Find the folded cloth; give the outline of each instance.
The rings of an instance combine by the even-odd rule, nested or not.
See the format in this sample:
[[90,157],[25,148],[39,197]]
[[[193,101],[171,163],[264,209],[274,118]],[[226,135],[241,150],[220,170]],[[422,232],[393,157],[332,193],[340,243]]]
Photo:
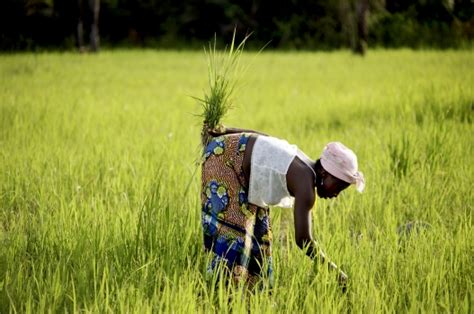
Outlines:
[[353,151],[339,142],[330,142],[325,147],[320,158],[322,167],[333,176],[341,180],[351,184],[355,184],[356,188],[359,192],[363,192],[365,185],[365,181],[362,172],[358,171],[358,166],[357,157]]

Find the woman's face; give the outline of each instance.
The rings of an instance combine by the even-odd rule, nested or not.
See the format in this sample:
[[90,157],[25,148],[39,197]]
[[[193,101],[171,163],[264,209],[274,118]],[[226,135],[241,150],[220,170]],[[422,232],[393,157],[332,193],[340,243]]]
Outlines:
[[317,183],[317,193],[319,197],[324,198],[332,198],[337,197],[340,192],[348,187],[350,184],[335,177],[328,173],[329,172],[324,171],[321,175],[321,179]]

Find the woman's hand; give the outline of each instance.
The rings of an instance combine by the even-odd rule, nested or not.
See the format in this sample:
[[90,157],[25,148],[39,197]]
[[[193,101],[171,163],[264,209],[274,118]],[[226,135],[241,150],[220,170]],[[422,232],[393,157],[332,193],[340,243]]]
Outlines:
[[342,271],[340,269],[338,276],[338,282],[344,293],[346,292],[349,279],[347,275]]
[[214,137],[215,137],[226,134],[226,127],[223,125],[219,125],[214,128],[208,128],[207,130],[208,134]]

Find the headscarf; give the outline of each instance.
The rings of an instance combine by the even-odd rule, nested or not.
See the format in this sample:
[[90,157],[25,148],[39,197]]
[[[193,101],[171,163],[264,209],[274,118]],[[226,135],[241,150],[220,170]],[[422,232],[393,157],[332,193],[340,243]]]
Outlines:
[[335,177],[350,184],[355,184],[356,188],[359,192],[363,192],[365,185],[365,181],[362,172],[358,171],[358,166],[357,157],[353,151],[339,142],[330,142],[325,147],[320,158],[321,165],[325,170]]

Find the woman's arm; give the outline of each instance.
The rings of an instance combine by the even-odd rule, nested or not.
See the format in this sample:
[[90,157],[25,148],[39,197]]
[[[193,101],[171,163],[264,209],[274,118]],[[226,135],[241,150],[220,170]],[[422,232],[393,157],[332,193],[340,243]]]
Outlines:
[[213,136],[218,136],[227,134],[240,133],[253,133],[266,136],[268,135],[261,132],[247,129],[243,129],[230,127],[221,126],[216,128],[208,130],[208,133]]
[[322,264],[327,263],[329,271],[330,270],[338,271],[338,282],[342,285],[344,291],[348,280],[347,275],[328,259],[326,255],[319,247],[312,237],[311,232],[311,210],[315,201],[315,195],[314,191],[308,191],[303,193],[299,193],[295,195],[294,219],[295,229],[295,239],[298,246],[305,251],[306,255]]

